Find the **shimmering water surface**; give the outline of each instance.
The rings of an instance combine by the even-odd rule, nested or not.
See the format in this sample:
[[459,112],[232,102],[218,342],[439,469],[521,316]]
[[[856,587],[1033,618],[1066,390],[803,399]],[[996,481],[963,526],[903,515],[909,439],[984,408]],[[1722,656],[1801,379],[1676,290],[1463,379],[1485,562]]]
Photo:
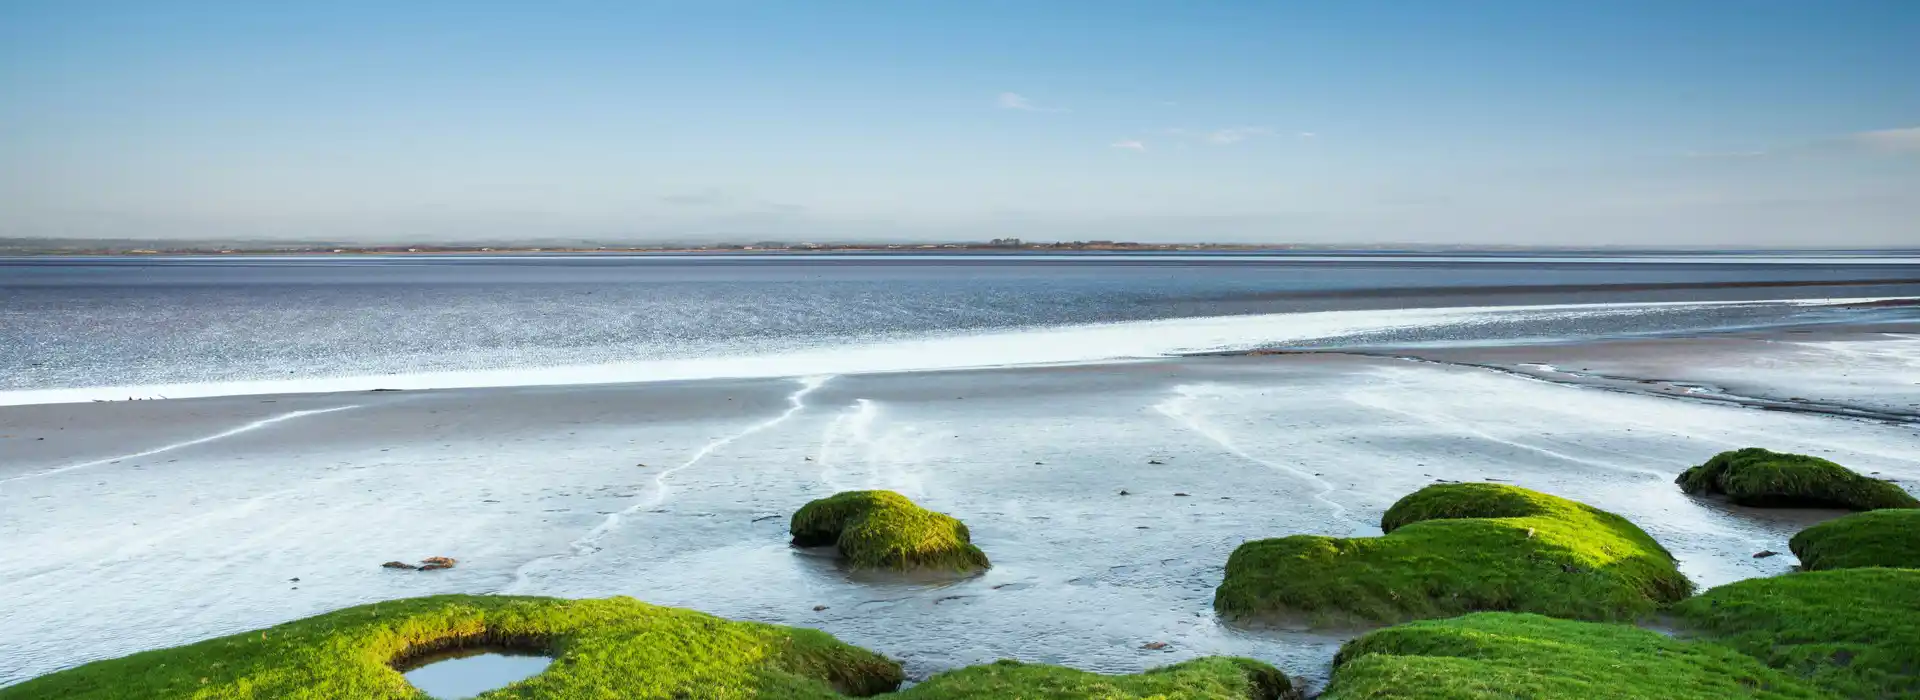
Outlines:
[[[1360,325],[1290,318],[1224,339],[1156,330],[1151,341],[1050,353],[1006,352],[962,358],[963,348],[908,349],[906,345],[1039,329],[1158,320],[1348,310],[1624,302],[1920,295],[1920,261],[1902,257],[1564,257],[1274,256],[1189,254],[1074,256],[457,256],[237,258],[0,258],[0,390],[173,386],[175,396],[230,393],[222,390],[183,391],[177,385],[435,375],[424,387],[503,384],[455,379],[465,373],[578,368],[554,383],[671,378],[754,375],[756,360],[855,346],[915,356],[870,359],[880,369],[1073,360],[1260,345],[1267,341],[1312,345],[1358,340],[1438,340],[1492,336],[1560,337],[1773,323],[1806,309],[1738,306],[1622,314],[1522,327],[1431,328],[1397,319]],[[1819,281],[1895,284],[1794,286]],[[697,369],[674,368],[691,359],[709,363]],[[169,395],[158,388],[136,396]]]

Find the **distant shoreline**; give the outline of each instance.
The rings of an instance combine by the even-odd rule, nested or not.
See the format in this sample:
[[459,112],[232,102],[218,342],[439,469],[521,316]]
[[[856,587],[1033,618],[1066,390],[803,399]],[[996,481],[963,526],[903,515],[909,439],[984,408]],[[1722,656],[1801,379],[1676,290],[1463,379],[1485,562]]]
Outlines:
[[[598,255],[765,254],[871,254],[980,253],[1112,252],[1250,252],[1304,250],[1350,250],[1345,248],[1234,244],[1156,244],[1089,242],[1001,245],[967,243],[905,244],[721,244],[705,246],[498,246],[424,244],[360,246],[340,244],[307,244],[283,246],[234,246],[130,247],[123,245],[84,247],[71,242],[61,247],[13,245],[0,241],[0,255],[62,255],[171,256],[194,255],[426,255],[471,254],[505,255],[594,254]],[[1380,252],[1405,252],[1405,249],[1361,249]]]
[[255,241],[230,246],[201,243],[169,246],[163,241],[114,241],[88,246],[89,241],[0,239],[0,256],[27,257],[339,256],[481,255],[598,255],[613,256],[682,255],[808,255],[831,254],[887,255],[946,254],[1195,253],[1298,254],[1484,256],[1571,255],[1617,256],[1628,255],[1682,255],[1708,257],[1748,255],[1785,256],[1797,255],[1856,256],[1920,255],[1920,249],[1823,249],[1494,246],[1392,244],[1369,245],[1161,243],[1090,241],[996,244],[987,243],[803,244],[770,243],[693,246],[505,246],[413,244],[361,245],[304,242],[276,246]]

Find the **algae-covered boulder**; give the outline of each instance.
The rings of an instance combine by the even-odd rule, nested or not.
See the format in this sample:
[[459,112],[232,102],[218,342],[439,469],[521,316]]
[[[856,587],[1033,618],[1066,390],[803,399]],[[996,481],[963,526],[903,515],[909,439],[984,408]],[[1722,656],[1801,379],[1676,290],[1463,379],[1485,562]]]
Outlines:
[[844,492],[808,503],[793,515],[790,527],[794,545],[806,547],[834,544],[853,568],[903,570],[930,569],[972,572],[991,566],[985,554],[972,544],[966,526],[953,517],[921,508],[902,495],[891,491],[875,490]]
[[827,698],[881,693],[895,689],[904,677],[898,663],[815,630],[731,621],[692,611],[650,605],[628,598],[574,600],[528,597],[447,595],[363,605],[256,631],[91,663],[0,689],[0,700],[71,700],[143,698],[213,700],[267,698],[420,700],[424,696],[390,665],[427,651],[485,644],[531,647],[553,654],[555,661],[540,674],[488,694],[486,698],[703,698],[728,697]]
[[1813,526],[1795,535],[1790,542],[1790,550],[1801,560],[1801,567],[1806,570],[1879,567],[1920,569],[1920,509],[1887,509],[1853,514]]
[[1478,613],[1455,618],[1414,622],[1375,631],[1345,644],[1336,658],[1334,675],[1321,700],[1443,700],[1489,698],[1528,698],[1532,700],[1587,700],[1622,698],[1654,700],[1717,700],[1723,698],[1828,698],[1829,694],[1735,651],[1713,644],[1681,641],[1627,625],[1562,620],[1530,614]]
[[1721,586],[1674,605],[1673,613],[1693,632],[1750,655],[1770,666],[1850,698],[1920,698],[1920,571],[1904,569],[1862,568],[1796,573],[1771,578],[1751,579]]
[[1103,700],[1165,699],[1198,700],[1293,700],[1301,697],[1284,674],[1265,663],[1249,659],[1228,657],[1206,657],[1130,675],[1110,676],[1061,667],[1005,661],[944,672],[898,695],[903,700],[1077,700],[1097,698]]
[[1401,499],[1384,516],[1382,537],[1344,538],[1304,535],[1244,542],[1228,559],[1224,580],[1216,591],[1215,609],[1232,617],[1298,616],[1316,624],[1358,621],[1390,621],[1492,610],[1531,612],[1576,619],[1613,620],[1637,618],[1691,593],[1692,585],[1676,568],[1672,556],[1646,533],[1624,518],[1577,502],[1513,486],[1473,483],[1432,485]]
[[1702,465],[1687,469],[1675,480],[1684,492],[1691,494],[1724,494],[1737,504],[1760,507],[1835,507],[1862,511],[1887,508],[1920,508],[1920,501],[1892,483],[1864,476],[1830,461],[1812,456],[1773,452],[1759,447],[1719,453]]

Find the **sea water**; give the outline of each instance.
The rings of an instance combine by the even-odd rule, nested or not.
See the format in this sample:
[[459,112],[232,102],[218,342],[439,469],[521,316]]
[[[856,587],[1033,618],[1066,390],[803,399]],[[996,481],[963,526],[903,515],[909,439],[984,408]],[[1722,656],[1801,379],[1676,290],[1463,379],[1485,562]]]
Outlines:
[[[336,390],[587,383],[907,370],[1113,360],[1269,346],[1321,347],[1358,343],[1560,339],[1805,322],[1822,312],[1804,305],[1684,303],[1920,295],[1920,261],[1891,255],[1816,258],[1712,255],[1641,257],[1507,257],[1188,255],[812,256],[360,256],[0,259],[0,404]],[[1471,307],[1565,306],[1590,308],[1484,315]]]

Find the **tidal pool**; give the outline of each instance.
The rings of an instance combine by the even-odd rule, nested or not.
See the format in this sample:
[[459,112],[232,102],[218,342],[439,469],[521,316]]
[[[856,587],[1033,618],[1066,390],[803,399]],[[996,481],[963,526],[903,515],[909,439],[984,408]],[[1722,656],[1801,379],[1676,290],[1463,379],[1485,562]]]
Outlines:
[[402,669],[404,675],[412,685],[438,700],[455,700],[472,697],[536,675],[545,670],[553,659],[541,653],[497,647],[470,647],[442,652],[410,660]]

